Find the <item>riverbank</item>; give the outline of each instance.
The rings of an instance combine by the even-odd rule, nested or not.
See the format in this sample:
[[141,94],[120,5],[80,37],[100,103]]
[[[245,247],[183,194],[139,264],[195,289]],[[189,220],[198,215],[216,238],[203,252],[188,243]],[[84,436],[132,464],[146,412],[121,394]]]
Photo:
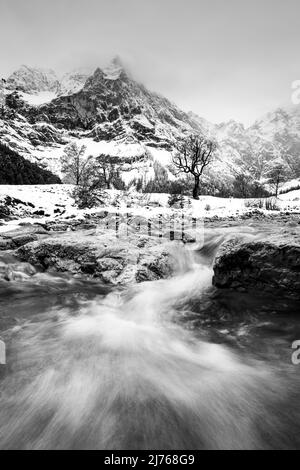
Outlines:
[[[241,291],[249,286],[257,287],[254,281],[260,265],[260,289],[276,288],[278,280],[282,288],[286,284],[288,294],[298,293],[298,257],[300,213],[296,194],[282,195],[282,210],[266,210],[257,206],[253,200],[230,200],[202,196],[199,201],[191,201],[186,198],[170,207],[168,195],[162,194],[147,195],[134,192],[104,191],[102,203],[96,209],[78,210],[71,195],[72,187],[65,185],[27,187],[0,187],[0,200],[6,204],[0,205],[0,251],[8,252],[21,261],[27,262],[41,270],[63,272],[76,276],[99,279],[104,282],[121,285],[169,277],[177,270],[174,254],[179,244],[185,245],[191,250],[201,252],[208,234],[214,229],[223,233],[223,245],[214,254],[217,258],[215,265],[214,284],[219,288],[235,288]],[[265,254],[271,238],[280,252],[284,245],[294,260],[290,269],[285,261],[276,255],[276,247],[270,251],[270,257],[276,259],[276,266],[271,266]],[[253,242],[251,250],[257,251],[257,261],[253,261],[251,270],[242,262],[245,245]],[[3,267],[2,278],[11,280],[15,275]],[[270,280],[276,271],[278,278],[275,284]],[[244,226],[249,228],[247,235],[243,234]],[[213,201],[208,208],[208,200]],[[263,246],[259,252],[259,242]],[[233,258],[236,262],[231,266]],[[280,273],[284,266],[284,274]]]

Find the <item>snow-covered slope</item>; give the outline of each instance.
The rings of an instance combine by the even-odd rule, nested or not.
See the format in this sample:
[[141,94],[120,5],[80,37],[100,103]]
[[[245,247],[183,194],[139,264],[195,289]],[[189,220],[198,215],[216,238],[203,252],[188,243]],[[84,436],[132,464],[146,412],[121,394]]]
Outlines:
[[19,69],[12,73],[4,83],[7,92],[17,90],[25,101],[32,105],[37,106],[51,101],[61,95],[69,95],[77,92],[82,89],[87,79],[93,72],[93,70],[89,68],[80,68],[67,73],[60,77],[51,69],[44,69],[29,67],[23,64]]
[[63,95],[61,96],[70,95],[79,92],[83,87],[88,77],[92,75],[94,69],[88,68],[80,68],[75,70],[74,70],[63,75],[60,80],[60,87],[58,95]]

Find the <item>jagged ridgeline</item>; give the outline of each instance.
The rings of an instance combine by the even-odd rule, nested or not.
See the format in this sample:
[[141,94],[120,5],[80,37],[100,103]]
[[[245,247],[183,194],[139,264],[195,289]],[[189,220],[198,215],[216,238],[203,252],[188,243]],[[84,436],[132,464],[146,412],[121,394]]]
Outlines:
[[39,167],[36,163],[32,163],[24,158],[4,144],[0,142],[0,184],[24,185],[27,184],[31,185],[36,184],[57,184],[61,183],[61,179],[49,171]]

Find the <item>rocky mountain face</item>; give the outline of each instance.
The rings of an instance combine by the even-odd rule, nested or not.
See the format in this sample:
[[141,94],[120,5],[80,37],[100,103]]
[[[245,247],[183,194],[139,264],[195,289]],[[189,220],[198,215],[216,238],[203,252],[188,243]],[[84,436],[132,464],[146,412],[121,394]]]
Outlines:
[[99,68],[87,79],[82,89],[75,93],[59,97],[37,109],[34,117],[35,123],[43,118],[48,122],[56,126],[71,130],[78,129],[82,131],[88,131],[86,135],[98,141],[109,141],[115,139],[119,141],[134,142],[142,142],[147,145],[162,148],[170,148],[170,143],[185,131],[200,130],[201,125],[162,96],[148,91],[144,86],[134,81],[126,71],[119,60],[115,58],[110,67],[103,70]]
[[247,129],[240,123],[232,121],[215,125],[191,112],[187,114],[161,95],[151,92],[132,78],[119,59],[115,58],[107,68],[97,69],[93,72],[83,69],[67,74],[60,78],[53,71],[36,69],[23,66],[0,84],[0,137],[1,141],[14,148],[24,156],[47,167],[52,171],[59,168],[59,159],[66,144],[74,140],[86,144],[88,153],[97,154],[104,148],[106,154],[131,156],[145,154],[147,149],[161,164],[166,165],[170,162],[170,154],[177,138],[188,132],[200,132],[213,137],[219,143],[219,149],[213,170],[216,176],[221,173],[224,179],[233,178],[237,172],[249,173],[259,180],[263,178],[268,161],[272,160],[276,154],[287,160],[295,176],[300,176],[299,154],[300,148],[300,106],[292,106],[272,111]]
[[291,105],[271,111],[256,121],[250,127],[245,129],[243,125],[234,121],[215,126],[215,132],[223,154],[230,165],[236,165],[252,175],[258,180],[262,180],[266,174],[270,163],[276,160],[285,164],[292,178],[300,178],[300,164],[299,160],[300,150],[300,105]]
[[53,93],[52,98],[62,95],[72,94],[78,92],[84,85],[87,79],[93,72],[91,69],[83,68],[64,74],[60,79],[52,69],[41,69],[29,67],[23,64],[19,69],[12,73],[5,82],[6,90],[14,91],[16,90],[24,94],[38,96],[38,95],[46,92]]

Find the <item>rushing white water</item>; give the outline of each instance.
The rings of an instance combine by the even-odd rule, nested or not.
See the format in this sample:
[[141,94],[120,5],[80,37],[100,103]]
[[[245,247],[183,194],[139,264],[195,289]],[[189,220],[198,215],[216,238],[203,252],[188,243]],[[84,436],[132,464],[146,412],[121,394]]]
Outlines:
[[269,447],[269,442],[263,435],[278,432],[278,420],[268,409],[277,396],[284,397],[284,388],[264,362],[252,360],[246,361],[225,346],[198,339],[192,330],[183,327],[178,321],[180,306],[194,298],[201,302],[201,297],[211,290],[211,268],[204,264],[196,264],[191,253],[183,249],[178,252],[180,272],[172,279],[140,284],[126,291],[112,292],[91,301],[81,300],[76,312],[67,306],[57,306],[9,331],[8,370],[2,377],[0,403],[0,448],[51,449],[171,449],[250,448]]

